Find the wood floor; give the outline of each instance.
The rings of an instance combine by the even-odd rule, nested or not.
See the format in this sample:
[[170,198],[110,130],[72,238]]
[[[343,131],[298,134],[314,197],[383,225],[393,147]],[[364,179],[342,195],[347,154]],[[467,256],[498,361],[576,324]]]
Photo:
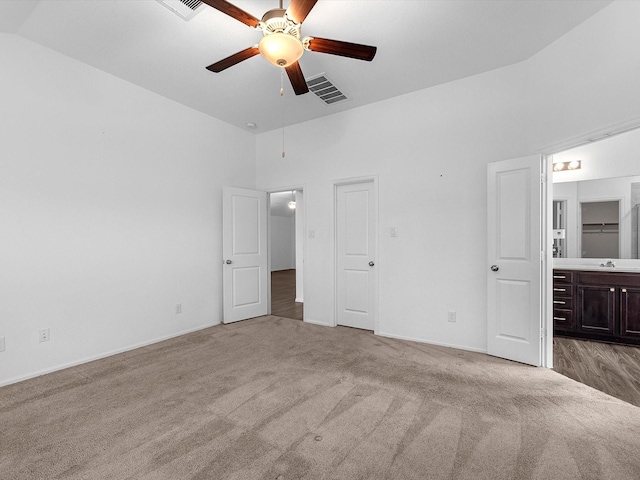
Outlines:
[[303,303],[295,302],[296,290],[296,269],[276,271],[271,273],[271,285],[272,315],[299,320],[303,320]]
[[554,336],[554,370],[561,374],[634,405],[640,406],[640,348],[631,346],[611,344]]

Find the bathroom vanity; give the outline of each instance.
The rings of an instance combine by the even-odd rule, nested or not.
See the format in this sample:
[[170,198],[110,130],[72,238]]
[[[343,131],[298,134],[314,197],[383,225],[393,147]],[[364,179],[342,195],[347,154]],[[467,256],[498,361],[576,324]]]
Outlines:
[[571,268],[564,267],[553,271],[553,304],[554,334],[617,343],[640,345],[640,271],[621,271],[614,268],[583,267]]

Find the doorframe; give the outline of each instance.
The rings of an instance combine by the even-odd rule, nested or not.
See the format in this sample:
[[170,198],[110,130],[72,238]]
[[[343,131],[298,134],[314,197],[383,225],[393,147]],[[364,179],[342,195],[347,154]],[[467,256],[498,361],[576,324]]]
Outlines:
[[[333,189],[332,199],[333,201],[333,220],[331,224],[333,241],[331,245],[332,255],[332,276],[333,285],[331,290],[333,297],[333,317],[329,325],[336,328],[338,315],[337,311],[338,307],[337,302],[337,240],[337,201],[338,187],[348,185],[354,185],[366,183],[373,183],[373,190],[375,195],[374,208],[374,213],[376,232],[374,237],[376,257],[375,262],[377,268],[379,268],[379,238],[380,234],[379,223],[379,175],[375,174],[362,176],[352,177],[332,181]],[[374,285],[374,307],[375,311],[374,328],[373,333],[378,336],[379,330],[379,274],[376,274]]]
[[552,158],[552,154],[543,154],[541,162],[541,246],[541,293],[540,297],[541,305],[541,367],[553,368],[553,221]]
[[[267,237],[268,263],[267,267],[269,272],[268,279],[268,314],[271,315],[271,227],[271,216],[270,212],[271,194],[295,190],[301,190],[305,195],[306,189],[306,183],[290,186],[271,188],[263,190],[267,193],[267,208],[269,214],[267,220]],[[309,295],[307,287],[307,270],[306,266],[307,248],[307,234],[302,234],[303,262],[303,288],[305,303],[308,301]],[[302,217],[303,226],[302,231],[306,233],[307,211],[307,203],[306,196],[303,205],[303,213]],[[306,322],[307,310],[303,306],[303,322]],[[294,228],[294,239],[296,235],[295,228]]]
[[552,217],[553,201],[553,174],[552,163],[553,155],[574,148],[585,145],[633,130],[640,128],[640,117],[636,117],[627,121],[603,127],[585,134],[581,134],[540,149],[543,157],[543,168],[546,168],[546,178],[542,197],[547,207],[541,209],[541,223],[543,227],[543,245],[542,252],[547,252],[544,256],[546,261],[541,262],[542,267],[541,284],[541,307],[543,336],[542,341],[542,367],[553,368],[553,306],[552,302],[553,294],[552,287],[553,257],[552,253],[553,241]]

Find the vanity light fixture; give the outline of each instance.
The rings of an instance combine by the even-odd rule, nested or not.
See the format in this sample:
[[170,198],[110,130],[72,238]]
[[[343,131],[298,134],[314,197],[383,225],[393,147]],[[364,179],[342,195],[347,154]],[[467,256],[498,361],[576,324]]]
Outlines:
[[564,171],[581,169],[581,160],[573,160],[575,161],[566,162],[562,162],[554,163],[553,166],[553,171],[556,172]]

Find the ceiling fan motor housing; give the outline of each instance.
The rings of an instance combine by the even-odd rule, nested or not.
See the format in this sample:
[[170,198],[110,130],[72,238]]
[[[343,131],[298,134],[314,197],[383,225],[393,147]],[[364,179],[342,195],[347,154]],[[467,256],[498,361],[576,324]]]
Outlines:
[[287,17],[285,9],[280,8],[271,10],[265,13],[257,28],[261,29],[263,33],[263,37],[259,44],[259,51],[269,62],[276,66],[283,67],[287,67],[298,60],[304,51],[304,48],[300,39],[301,25],[293,21]]
[[272,9],[264,14],[260,23],[257,28],[261,29],[264,36],[275,33],[285,33],[293,36],[299,39],[300,35],[301,24],[295,22],[287,17],[285,9]]

